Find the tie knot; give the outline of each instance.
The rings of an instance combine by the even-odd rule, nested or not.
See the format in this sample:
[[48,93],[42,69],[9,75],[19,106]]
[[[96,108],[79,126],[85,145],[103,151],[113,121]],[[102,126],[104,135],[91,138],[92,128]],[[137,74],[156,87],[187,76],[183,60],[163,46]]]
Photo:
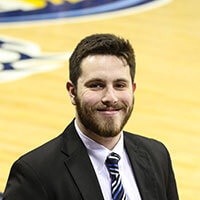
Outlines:
[[105,163],[107,167],[109,172],[111,172],[118,173],[118,163],[120,159],[120,156],[117,154],[113,152],[110,154],[109,154],[105,162]]

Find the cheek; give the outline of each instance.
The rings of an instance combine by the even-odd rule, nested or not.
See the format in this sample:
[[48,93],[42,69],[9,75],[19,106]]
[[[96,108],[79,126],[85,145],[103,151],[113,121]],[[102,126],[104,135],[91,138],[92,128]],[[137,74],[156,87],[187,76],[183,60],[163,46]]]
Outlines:
[[101,100],[101,98],[99,94],[97,93],[89,92],[87,92],[83,94],[80,96],[80,98],[82,102],[83,103],[89,105],[87,106],[92,106],[98,104]]
[[131,93],[126,92],[122,94],[120,100],[125,103],[125,104],[129,106],[130,105],[132,104],[133,100],[133,94]]

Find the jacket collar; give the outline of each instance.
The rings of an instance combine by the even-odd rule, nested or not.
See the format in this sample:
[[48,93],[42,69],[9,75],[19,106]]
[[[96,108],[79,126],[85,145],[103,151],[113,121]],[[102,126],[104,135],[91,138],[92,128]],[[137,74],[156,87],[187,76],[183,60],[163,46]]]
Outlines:
[[84,200],[93,200],[95,194],[95,200],[103,200],[103,196],[98,182],[97,177],[94,170],[86,149],[84,145],[78,135],[75,129],[74,125],[74,121],[72,121],[72,122],[65,130],[63,136],[64,139],[61,151],[66,155],[65,164],[67,168],[70,172],[75,182],[78,187],[81,194]]

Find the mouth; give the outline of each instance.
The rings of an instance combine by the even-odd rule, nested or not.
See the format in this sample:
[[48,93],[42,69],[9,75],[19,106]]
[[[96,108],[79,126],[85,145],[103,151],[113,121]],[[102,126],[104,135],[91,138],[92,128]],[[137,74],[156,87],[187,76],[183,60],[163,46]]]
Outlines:
[[122,108],[115,108],[109,107],[107,108],[97,109],[97,111],[104,115],[115,115],[119,113],[121,109]]

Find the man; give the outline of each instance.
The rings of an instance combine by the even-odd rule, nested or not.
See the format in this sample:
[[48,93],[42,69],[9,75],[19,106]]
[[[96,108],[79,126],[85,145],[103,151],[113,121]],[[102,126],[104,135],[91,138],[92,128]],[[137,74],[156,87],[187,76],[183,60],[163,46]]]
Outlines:
[[177,200],[178,197],[175,180],[168,151],[160,142],[123,131],[122,130],[130,116],[133,109],[134,99],[134,94],[136,87],[134,80],[135,72],[135,59],[133,50],[129,42],[112,34],[94,34],[83,39],[77,46],[70,59],[70,80],[66,85],[72,103],[76,108],[76,117],[60,136],[27,154],[23,156],[15,162],[12,168],[4,194],[3,200],[95,200],[120,200]]

